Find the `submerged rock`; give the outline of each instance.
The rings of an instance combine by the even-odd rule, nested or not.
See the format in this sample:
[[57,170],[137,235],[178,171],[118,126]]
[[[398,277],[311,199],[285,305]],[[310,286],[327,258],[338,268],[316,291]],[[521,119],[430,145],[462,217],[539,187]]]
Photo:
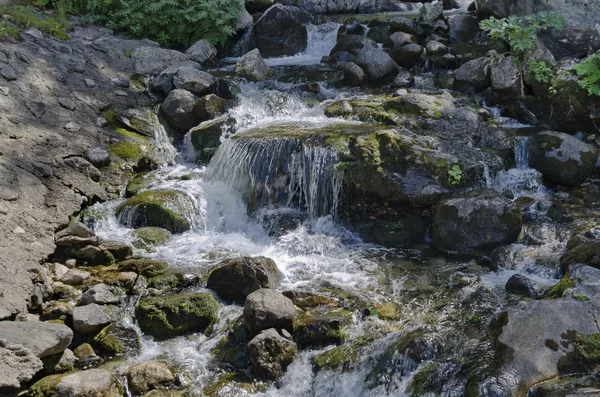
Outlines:
[[215,269],[211,271],[207,281],[207,287],[216,292],[221,298],[236,301],[244,301],[248,295],[257,290],[263,288],[276,288],[280,279],[280,274],[276,264],[272,259],[264,257],[242,257],[228,260],[219,263]]
[[489,250],[504,244],[515,242],[520,233],[522,225],[522,219],[520,211],[513,202],[493,191],[483,191],[470,193],[453,198],[443,200],[434,207],[433,212],[432,238],[436,248],[446,252],[464,254],[472,254],[482,250]]
[[138,248],[144,248],[148,250],[152,250],[155,246],[162,245],[168,242],[172,237],[171,232],[165,229],[158,227],[149,226],[141,228],[135,230],[134,235],[138,240],[134,242],[134,246]]
[[297,353],[297,348],[295,343],[279,335],[275,329],[271,328],[263,331],[249,342],[247,346],[247,354],[252,364],[253,372],[257,378],[264,380],[278,380],[285,372],[287,368],[293,361]]
[[193,201],[187,194],[179,191],[171,190],[151,190],[140,193],[126,201],[117,208],[116,214],[121,223],[129,227],[138,228],[149,226],[161,227],[168,230],[173,233],[181,233],[191,229],[191,222],[195,213]]
[[164,340],[191,332],[208,332],[217,319],[219,305],[211,293],[182,293],[153,297],[146,297],[142,298],[136,310],[136,314],[141,330],[146,334],[153,336],[158,340]]
[[594,147],[581,141],[570,135],[558,132],[550,131],[543,131],[531,137],[528,145],[529,161],[529,165],[542,173],[551,182],[567,186],[577,186],[583,183],[594,171],[596,162],[598,158],[598,150]]
[[296,316],[296,311],[292,301],[280,293],[271,289],[260,289],[247,296],[244,307],[244,321],[249,331],[254,334],[269,328],[282,329],[293,332],[293,321]]

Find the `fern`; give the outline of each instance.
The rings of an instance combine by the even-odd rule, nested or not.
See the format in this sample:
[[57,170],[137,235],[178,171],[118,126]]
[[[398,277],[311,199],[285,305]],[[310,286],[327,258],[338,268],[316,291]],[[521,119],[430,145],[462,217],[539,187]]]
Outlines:
[[587,91],[589,95],[595,95],[600,96],[600,53],[597,54],[585,60],[574,66],[575,71],[579,77],[578,82],[579,86]]
[[546,61],[542,61],[538,62],[533,62],[530,66],[530,70],[535,80],[542,83],[550,83],[554,75],[553,70]]

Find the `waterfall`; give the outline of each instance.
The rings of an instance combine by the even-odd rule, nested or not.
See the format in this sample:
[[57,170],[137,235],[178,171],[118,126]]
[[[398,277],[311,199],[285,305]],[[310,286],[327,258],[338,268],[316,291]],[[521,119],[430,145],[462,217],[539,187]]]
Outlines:
[[529,138],[522,136],[517,136],[515,139],[514,151],[515,161],[515,167],[520,170],[529,169],[529,163],[528,146]]
[[256,210],[264,206],[281,207],[294,207],[307,212],[309,219],[313,220],[322,216],[336,214],[342,183],[342,175],[336,170],[337,154],[332,148],[304,144],[299,138],[285,137],[273,139],[235,137],[224,142],[219,148],[207,168],[204,178],[210,182],[222,182],[232,189],[243,194],[251,210]]

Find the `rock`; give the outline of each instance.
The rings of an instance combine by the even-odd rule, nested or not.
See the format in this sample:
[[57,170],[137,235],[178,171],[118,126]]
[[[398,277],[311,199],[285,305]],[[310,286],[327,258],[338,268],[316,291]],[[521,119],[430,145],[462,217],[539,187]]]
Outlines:
[[361,86],[367,81],[367,77],[365,73],[362,68],[353,62],[347,62],[343,64],[342,69],[344,72],[344,83],[351,86]]
[[76,222],[56,233],[56,238],[59,239],[66,236],[74,236],[84,238],[88,238],[96,236],[87,226],[80,222]]
[[73,310],[73,325],[76,332],[85,334],[86,333],[91,333],[100,331],[103,328],[110,323],[116,320],[115,314],[115,308],[112,306],[102,306],[94,303],[83,306],[76,306]]
[[450,31],[449,35],[452,43],[459,43],[466,42],[473,39],[481,30],[479,26],[479,22],[477,18],[469,15],[462,14],[458,14],[453,17],[449,20],[449,27]]
[[245,31],[253,26],[254,20],[252,16],[246,9],[244,4],[244,0],[240,0],[240,4],[241,10],[237,21],[235,25],[235,31],[238,32]]
[[415,80],[413,75],[405,69],[401,67],[399,72],[395,78],[392,84],[392,87],[397,88],[408,88],[413,86]]
[[530,86],[534,84],[532,77],[531,69],[533,64],[537,62],[546,62],[549,64],[555,64],[556,62],[554,57],[545,45],[540,41],[536,40],[533,45],[531,49],[525,54],[525,59],[522,66],[522,70],[524,83]]
[[240,76],[252,81],[261,81],[266,80],[270,77],[272,73],[271,69],[267,66],[262,57],[261,53],[258,49],[254,49],[238,59],[235,66],[235,73]]
[[281,208],[279,209],[262,211],[260,215],[260,223],[270,236],[274,236],[279,237],[288,233],[298,228],[306,219],[306,214],[301,211],[289,208]]
[[316,346],[318,347],[333,344],[339,344],[343,343],[345,336],[342,327],[350,322],[351,317],[348,312],[347,315],[332,315],[310,316],[302,317],[296,320],[294,324],[294,340],[302,347]]
[[83,263],[91,266],[96,265],[108,265],[114,263],[115,259],[113,255],[107,250],[101,246],[87,245],[81,248],[77,247],[73,248],[68,251],[69,255],[81,260]]
[[217,85],[218,81],[214,76],[209,73],[190,67],[180,67],[177,72],[173,77],[173,84],[176,89],[186,90],[196,95],[201,96],[214,93]]
[[416,21],[401,16],[397,16],[390,19],[390,28],[392,32],[397,32],[399,31],[414,35],[421,34],[422,30]]
[[391,34],[391,30],[389,25],[382,26],[377,26],[371,27],[367,33],[367,37],[375,41],[375,42],[383,44],[388,40]]
[[14,345],[21,345],[30,350],[36,356],[40,358],[60,353],[66,349],[71,343],[73,336],[73,331],[65,325],[34,321],[19,322],[15,321],[2,321],[0,324],[0,338],[3,342],[5,346]]
[[92,88],[96,87],[96,83],[93,79],[87,78],[84,79],[84,83],[88,88]]
[[490,72],[488,66],[488,62],[485,57],[483,57],[468,62],[459,67],[454,73],[454,81],[453,86],[456,90],[469,93],[482,91],[483,90],[491,85],[491,81]]
[[523,275],[519,274],[515,274],[509,278],[505,286],[507,292],[526,297],[537,298],[541,296],[540,292],[540,286],[533,281],[529,278]]
[[116,260],[124,260],[129,257],[133,255],[133,247],[128,243],[117,241],[104,241],[101,246],[112,255]]
[[253,372],[256,377],[262,380],[277,380],[282,376],[297,354],[297,348],[295,343],[279,335],[277,331],[271,328],[262,332],[251,340],[247,346],[246,353],[252,364]]
[[199,123],[193,111],[196,103],[194,96],[191,92],[181,89],[176,89],[171,91],[165,100],[161,105],[161,110],[171,125],[185,132]]
[[127,372],[127,376],[128,384],[132,392],[137,395],[156,389],[165,388],[172,385],[175,380],[173,374],[166,364],[156,361],[151,361],[131,367]]
[[67,397],[98,397],[103,396],[110,397],[118,395],[111,373],[102,369],[92,369],[75,373],[62,377],[56,386],[56,396]]
[[188,48],[185,53],[188,57],[188,58],[201,64],[208,64],[206,63],[214,64],[217,56],[217,51],[215,47],[208,41],[204,39],[201,39]]
[[92,346],[88,343],[84,343],[80,345],[73,351],[73,352],[76,357],[80,359],[83,359],[92,357],[96,357],[96,354]]
[[60,280],[64,274],[66,274],[69,270],[70,269],[66,266],[58,263],[55,263],[53,266],[53,271],[57,279]]
[[401,113],[435,119],[439,119],[443,117],[449,117],[455,108],[455,102],[453,97],[447,93],[443,95],[430,95],[418,93],[409,93],[385,102],[384,106],[388,109],[393,109]]
[[3,357],[0,361],[0,389],[5,387],[18,388],[25,382],[28,381],[43,368],[43,362],[28,349],[21,345],[5,344],[0,340],[0,357]]
[[172,238],[172,234],[168,230],[157,227],[143,227],[135,230],[134,235],[139,239],[133,244],[138,248],[144,248],[149,249],[158,245],[162,245],[168,242]]
[[1,76],[7,81],[12,81],[17,80],[17,74],[14,68],[9,65],[5,65],[0,68],[0,76]]
[[425,50],[422,46],[412,43],[399,48],[392,49],[389,54],[392,59],[400,66],[407,69],[411,68],[417,64],[420,60],[422,55],[424,54]]
[[166,229],[173,233],[181,233],[191,229],[191,219],[194,219],[195,211],[194,204],[191,198],[185,193],[174,190],[150,190],[139,193],[126,201],[117,208],[116,213],[120,222],[130,227],[137,228],[149,226],[154,226]]
[[179,63],[169,67],[163,70],[156,76],[150,81],[150,88],[156,91],[160,91],[167,95],[174,89],[173,80],[174,76],[176,76],[181,68],[187,68],[200,69],[201,65],[194,61],[184,61],[186,62]]
[[355,63],[363,69],[367,76],[370,83],[384,83],[390,81],[397,74],[398,66],[390,56],[385,51],[375,48],[369,47],[365,47],[357,54]]
[[226,107],[229,102],[226,100],[214,94],[210,94],[202,97],[197,101],[194,110],[195,114],[200,121],[205,121],[216,117],[224,113]]
[[472,254],[482,250],[490,250],[498,246],[515,242],[521,230],[522,222],[521,213],[513,202],[495,192],[489,191],[479,191],[452,198],[443,200],[434,207],[433,213],[432,238],[436,248],[446,252],[464,254]]
[[40,318],[45,321],[50,320],[54,320],[62,318],[64,319],[71,312],[73,308],[70,304],[57,301],[52,302],[48,302],[43,309],[42,313]]
[[120,298],[112,293],[110,287],[105,284],[97,284],[90,288],[85,292],[83,294],[78,303],[79,306],[83,306],[94,303],[95,304],[105,305],[114,304],[120,304]]
[[417,38],[415,36],[402,32],[394,32],[389,38],[387,43],[389,47],[394,48],[399,48],[405,45],[415,43],[417,42]]
[[157,74],[169,67],[187,60],[189,59],[186,55],[174,50],[164,49],[156,47],[146,46],[142,46],[134,49],[131,53],[131,58],[134,64],[134,72],[137,74]]
[[491,69],[491,84],[494,91],[498,96],[499,100],[504,101],[508,101],[520,98],[524,95],[524,88],[521,70],[521,67],[510,57],[505,57],[502,61]]
[[44,115],[46,111],[46,107],[44,103],[35,101],[25,100],[25,104],[28,110],[33,114],[35,118],[39,119]]
[[246,7],[247,8],[249,12],[260,12],[265,10],[274,5],[275,1],[276,0],[255,0],[247,2]]
[[591,175],[594,170],[598,155],[597,149],[590,145],[585,143],[570,135],[558,132],[550,131],[543,131],[531,137],[528,145],[529,165],[542,173],[546,179],[554,183],[569,186],[577,186],[581,184]]
[[248,295],[257,290],[263,288],[276,288],[280,280],[280,274],[276,264],[273,260],[265,257],[241,257],[220,262],[215,269],[211,271],[207,281],[207,287],[217,293],[221,298],[236,301],[244,301]]
[[426,48],[426,52],[428,56],[438,56],[448,54],[448,47],[438,41],[432,40],[427,43]]
[[75,269],[70,269],[62,276],[61,281],[65,284],[75,286],[83,284],[83,282],[92,275],[88,272],[83,270]]
[[126,352],[129,354],[134,354],[138,353],[141,347],[139,337],[135,329],[126,327],[112,323],[103,329],[94,337],[93,341],[95,345],[103,354],[112,356],[117,355],[121,355]]
[[75,104],[72,100],[65,98],[59,98],[58,101],[60,106],[67,110],[74,111],[76,108]]
[[124,124],[129,129],[147,137],[151,138],[155,137],[159,122],[155,114],[154,109],[140,109],[132,108],[118,114],[118,120]]
[[214,119],[203,122],[189,131],[191,142],[195,152],[196,160],[206,164],[212,157],[221,143],[220,138],[224,131],[233,129],[236,121],[227,115],[223,115]]
[[589,241],[577,245],[566,252],[560,259],[561,264],[565,269],[569,269],[571,265],[582,264],[589,265],[589,266],[600,269],[600,241]]
[[120,262],[118,267],[120,271],[131,271],[144,276],[151,277],[164,273],[169,267],[169,265],[167,262],[155,260],[144,258],[132,258],[127,260]]
[[510,16],[510,7],[513,2],[510,0],[475,0],[478,18],[481,20],[486,19],[492,16],[499,18],[504,18]]
[[342,53],[347,53],[352,59],[346,61],[346,62],[353,61],[353,57],[357,55],[361,50],[367,47],[372,48],[378,48],[376,41],[361,35],[354,35],[348,34],[341,37],[331,51],[329,55],[329,61],[334,63],[344,61],[340,58]]
[[284,6],[280,4],[275,4],[263,13],[263,14],[251,29],[251,36],[254,47],[258,49],[263,56],[268,57],[273,57],[296,54],[305,50],[308,42],[308,35],[306,26],[312,21],[312,16],[308,13],[292,6]]
[[64,159],[64,163],[68,166],[83,174],[91,179],[96,182],[100,180],[101,174],[99,170],[88,161],[81,157],[69,157]]
[[145,297],[141,299],[136,310],[136,317],[142,331],[146,334],[153,336],[158,340],[164,340],[191,332],[206,332],[217,319],[219,305],[210,293],[181,293],[154,297]]
[[255,334],[263,330],[271,328],[281,329],[285,329],[291,332],[293,329],[293,321],[297,315],[292,301],[280,293],[271,289],[260,289],[247,296],[244,307],[244,319],[246,326],[251,333]]
[[106,166],[110,165],[110,155],[107,150],[103,148],[98,147],[88,150],[86,153],[86,159],[94,166],[98,168],[106,167]]
[[443,11],[443,2],[439,2],[435,4],[429,3],[425,3],[421,8],[419,12],[420,19],[423,23],[428,24],[432,23],[439,18],[442,17]]

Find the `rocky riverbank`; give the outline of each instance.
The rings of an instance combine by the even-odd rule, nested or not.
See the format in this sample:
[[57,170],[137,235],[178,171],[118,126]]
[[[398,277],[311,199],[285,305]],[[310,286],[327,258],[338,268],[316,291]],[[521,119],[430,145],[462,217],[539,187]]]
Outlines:
[[[544,31],[524,60],[517,61],[480,29],[480,19],[541,12],[542,4],[476,1],[470,14],[447,1],[422,6],[394,1],[306,1],[293,4],[253,1],[242,15],[236,36],[219,50],[203,39],[182,53],[146,40],[132,40],[73,19],[68,40],[57,40],[30,28],[0,44],[0,326],[0,394],[39,397],[119,396],[360,395],[560,396],[598,392],[599,347],[598,170],[600,101],[578,84],[575,66],[600,48],[591,1],[584,19],[579,6],[568,8],[560,0],[546,6],[563,15],[567,26],[561,31]],[[530,66],[543,61],[552,66],[552,76],[542,82]],[[313,24],[325,14],[349,13],[341,23]],[[218,58],[233,48],[239,58]],[[397,13],[417,9],[418,16]]]

